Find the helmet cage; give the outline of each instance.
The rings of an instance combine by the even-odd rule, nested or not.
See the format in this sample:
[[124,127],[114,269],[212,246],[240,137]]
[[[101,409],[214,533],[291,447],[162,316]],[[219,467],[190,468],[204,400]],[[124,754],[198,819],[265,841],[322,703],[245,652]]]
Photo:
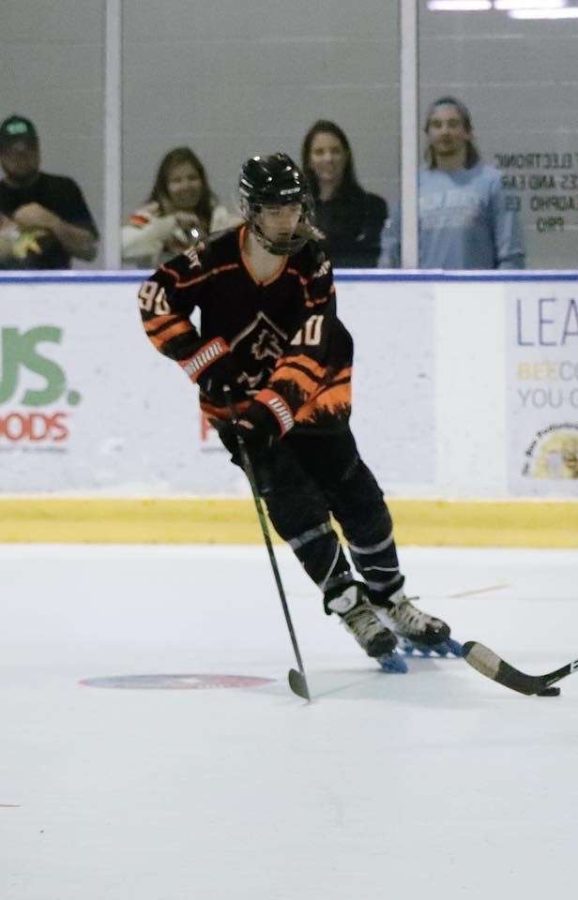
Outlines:
[[[275,255],[291,255],[299,251],[309,240],[313,211],[313,200],[302,172],[286,154],[277,153],[269,157],[255,157],[247,161],[243,166],[239,183],[240,209],[251,230],[264,248]],[[296,228],[292,236],[274,240],[265,235],[258,221],[258,217],[264,207],[274,207],[287,205],[301,203],[301,214]]]
[[275,255],[293,255],[305,246],[311,235],[308,229],[313,213],[313,206],[308,197],[302,197],[288,202],[300,202],[302,209],[295,232],[289,237],[274,239],[269,238],[263,231],[258,221],[258,217],[264,206],[270,207],[288,205],[274,202],[260,203],[252,203],[243,197],[240,204],[241,212],[251,230],[264,248]]

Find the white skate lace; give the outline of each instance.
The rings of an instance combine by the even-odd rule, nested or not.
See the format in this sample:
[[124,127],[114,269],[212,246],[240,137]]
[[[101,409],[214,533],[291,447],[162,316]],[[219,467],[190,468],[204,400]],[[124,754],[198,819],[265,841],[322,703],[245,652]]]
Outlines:
[[371,608],[359,604],[347,613],[341,616],[342,619],[356,637],[365,644],[369,643],[375,637],[384,633],[384,626]]
[[387,610],[388,616],[394,621],[397,626],[398,630],[408,634],[424,634],[429,626],[435,628],[439,621],[427,614],[422,612],[413,605],[408,597],[396,603],[395,606]]

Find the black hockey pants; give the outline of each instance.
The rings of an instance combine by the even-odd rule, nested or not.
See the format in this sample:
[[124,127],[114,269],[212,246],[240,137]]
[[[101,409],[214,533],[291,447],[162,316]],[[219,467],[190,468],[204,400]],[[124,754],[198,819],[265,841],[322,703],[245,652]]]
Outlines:
[[333,435],[307,435],[290,433],[262,458],[255,460],[256,478],[271,520],[278,534],[289,543],[307,573],[325,594],[354,580],[350,567],[330,518],[332,516],[340,526],[348,545],[352,561],[368,586],[374,603],[383,602],[404,584],[404,579],[399,570],[391,516],[375,477],[359,456],[352,432],[348,429]]

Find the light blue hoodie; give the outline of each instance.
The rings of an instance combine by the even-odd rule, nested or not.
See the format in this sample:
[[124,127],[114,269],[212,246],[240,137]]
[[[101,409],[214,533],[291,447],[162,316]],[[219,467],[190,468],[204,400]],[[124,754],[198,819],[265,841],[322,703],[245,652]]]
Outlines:
[[[517,213],[507,208],[499,170],[487,164],[478,163],[471,168],[448,171],[437,169],[421,169],[419,176],[419,267],[425,269],[521,269],[525,267],[525,254],[522,230]],[[384,230],[383,250],[379,263],[381,267],[400,267],[400,216],[398,208],[389,227]]]

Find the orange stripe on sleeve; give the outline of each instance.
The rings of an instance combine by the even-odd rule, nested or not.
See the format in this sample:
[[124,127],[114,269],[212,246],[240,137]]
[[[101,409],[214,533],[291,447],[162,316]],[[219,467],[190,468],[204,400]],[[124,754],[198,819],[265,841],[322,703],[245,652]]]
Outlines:
[[170,327],[163,330],[156,334],[149,334],[149,338],[156,348],[160,348],[173,338],[179,335],[194,332],[189,323],[180,321]]
[[[239,263],[233,263],[224,266],[216,267],[200,275],[188,280],[179,280],[179,276],[177,275],[177,282],[175,286],[178,289],[186,288],[195,284],[201,283],[216,274],[232,270],[239,269]],[[163,269],[173,275],[176,275],[175,271],[163,266]]]
[[147,334],[150,334],[168,327],[173,323],[179,321],[183,321],[182,317],[176,314],[171,315],[153,315],[144,321],[144,327]]

